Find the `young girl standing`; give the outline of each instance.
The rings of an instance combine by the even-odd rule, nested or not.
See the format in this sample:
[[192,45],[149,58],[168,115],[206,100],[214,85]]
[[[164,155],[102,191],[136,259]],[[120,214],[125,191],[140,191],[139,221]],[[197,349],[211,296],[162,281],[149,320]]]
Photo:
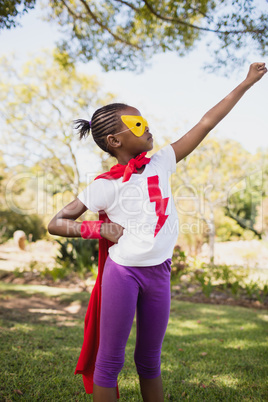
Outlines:
[[[93,381],[93,398],[95,402],[115,402],[117,397],[117,377],[123,366],[125,348],[136,310],[137,332],[135,362],[139,376],[142,396],[145,402],[164,402],[164,397],[161,376],[160,362],[161,348],[169,317],[170,303],[170,267],[173,250],[178,234],[178,220],[168,181],[170,175],[176,171],[176,164],[194,150],[205,137],[230,111],[250,87],[259,80],[267,71],[264,63],[253,63],[250,67],[247,78],[219,103],[206,113],[197,125],[177,141],[155,153],[150,159],[145,157],[146,152],[153,149],[153,139],[147,122],[136,108],[123,104],[113,104],[102,107],[94,113],[91,122],[77,119],[77,127],[80,131],[80,139],[91,131],[94,140],[100,148],[116,158],[119,162],[108,172],[99,176],[73,201],[56,214],[49,224],[48,229],[51,234],[70,237],[96,238],[109,240],[109,253],[104,259],[105,264],[102,277],[100,326],[97,342],[98,349],[89,364],[84,358],[89,344],[90,331],[86,331],[84,341],[86,345],[82,358],[82,367],[78,361],[77,372],[82,373],[87,392],[92,392],[89,384]],[[104,211],[110,220],[76,222],[76,220],[88,209],[94,212]],[[93,318],[93,327],[98,327],[94,323],[94,315],[90,309],[85,325]],[[93,363],[93,371],[86,366]]]

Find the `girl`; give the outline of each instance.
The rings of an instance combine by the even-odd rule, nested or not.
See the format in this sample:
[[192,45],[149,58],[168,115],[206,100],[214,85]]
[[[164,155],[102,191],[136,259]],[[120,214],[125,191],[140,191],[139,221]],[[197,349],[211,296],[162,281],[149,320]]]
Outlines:
[[[97,280],[99,290],[101,281],[101,301],[100,334],[98,324],[98,312],[95,308],[100,301],[97,293],[92,292],[88,311],[85,322],[84,343],[77,367],[76,372],[82,373],[87,393],[91,393],[93,381],[93,401],[98,402],[115,402],[117,397],[116,387],[117,377],[123,366],[125,348],[136,309],[137,331],[136,348],[134,357],[139,377],[142,396],[145,402],[164,402],[164,397],[161,377],[160,362],[161,348],[169,317],[170,301],[170,266],[173,249],[178,235],[178,220],[168,181],[170,174],[176,171],[176,164],[192,152],[205,137],[230,111],[250,87],[261,78],[267,71],[264,63],[253,63],[250,67],[246,79],[225,98],[205,114],[198,124],[177,141],[155,153],[150,159],[145,157],[146,152],[153,149],[153,139],[147,122],[136,108],[123,104],[113,104],[102,107],[95,112],[91,122],[77,119],[76,126],[80,131],[80,139],[91,131],[94,140],[100,148],[116,158],[119,162],[109,172],[99,176],[73,201],[61,210],[49,223],[48,229],[51,234],[69,237],[100,238],[99,278]],[[95,222],[84,221],[83,223],[75,221],[88,209],[94,212],[104,211],[109,218]],[[111,241],[108,256],[102,246],[105,240]],[[92,343],[96,344],[95,351],[90,350]],[[101,266],[105,263],[103,275]]]

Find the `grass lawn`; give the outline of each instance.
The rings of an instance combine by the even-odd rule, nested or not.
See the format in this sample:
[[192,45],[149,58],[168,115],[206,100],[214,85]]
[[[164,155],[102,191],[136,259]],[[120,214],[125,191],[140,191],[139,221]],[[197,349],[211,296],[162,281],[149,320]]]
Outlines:
[[[197,304],[173,300],[169,325],[163,346],[162,357],[162,372],[166,401],[179,401],[183,400],[198,401],[268,401],[268,311],[248,309],[241,307],[218,306],[205,304]],[[78,313],[69,313],[65,307],[79,303],[85,304],[88,296],[82,292],[81,295],[69,293],[62,296],[62,290],[53,291],[44,287],[2,284],[0,316],[1,322],[1,338],[0,342],[1,354],[0,401],[92,401],[91,396],[85,394],[82,382],[82,377],[73,375],[83,339],[83,316]],[[127,346],[125,366],[119,378],[119,386],[122,402],[141,401],[138,382],[133,359],[135,339],[135,323]],[[20,308],[23,300],[32,300],[33,308]],[[38,300],[43,308],[33,306]],[[14,308],[7,307],[7,303],[14,303]],[[38,292],[38,298],[31,299]]]

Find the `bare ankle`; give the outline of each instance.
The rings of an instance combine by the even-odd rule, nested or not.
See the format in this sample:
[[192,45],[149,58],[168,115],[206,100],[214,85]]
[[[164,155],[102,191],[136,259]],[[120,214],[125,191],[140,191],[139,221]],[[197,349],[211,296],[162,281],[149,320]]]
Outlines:
[[95,384],[94,383],[93,390],[93,401],[96,402],[116,402],[117,400],[117,393],[116,388],[108,388],[99,386]]
[[140,386],[143,399],[144,402],[164,402],[164,397],[162,381],[161,375],[156,378],[152,379],[147,379],[140,377]]

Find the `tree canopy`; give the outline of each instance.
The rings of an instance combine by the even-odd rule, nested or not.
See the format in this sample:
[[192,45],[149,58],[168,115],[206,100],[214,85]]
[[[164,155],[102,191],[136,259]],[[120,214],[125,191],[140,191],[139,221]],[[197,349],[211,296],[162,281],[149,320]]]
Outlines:
[[[174,0],[51,0],[44,9],[47,13],[46,18],[57,22],[64,33],[64,39],[58,44],[60,49],[68,52],[74,60],[88,61],[93,59],[98,60],[105,70],[121,70],[126,69],[136,71],[142,70],[145,64],[151,59],[152,55],[162,52],[175,51],[180,57],[193,49],[199,40],[204,38],[211,47],[210,53],[215,58],[209,62],[213,69],[221,67],[227,68],[241,65],[247,58],[250,50],[262,56],[267,55],[267,48],[268,14],[265,10],[265,0],[188,0],[184,1]],[[15,26],[15,16],[34,6],[36,0],[4,0],[3,4],[0,9],[0,28]],[[24,6],[23,10],[19,12],[22,7],[22,2]]]
[[0,5],[0,29],[6,28],[9,29],[16,26],[18,23],[18,17],[19,17],[30,9],[33,9],[35,6],[36,0],[1,0]]
[[[237,230],[236,222],[242,227],[251,231],[260,238],[261,234],[254,229],[257,213],[257,207],[261,205],[262,193],[262,184],[260,180],[260,170],[255,171],[260,159],[244,150],[240,143],[232,140],[219,140],[210,136],[201,143],[194,152],[177,165],[177,174],[172,177],[172,184],[174,200],[180,217],[180,230],[184,238],[190,237],[191,242],[194,234],[202,234],[207,236],[210,248],[210,257],[213,261],[214,249],[214,243],[217,226],[222,229],[226,223],[222,220],[219,226],[216,221],[216,212],[226,206],[224,213],[228,210],[228,214],[233,220],[232,226]],[[230,225],[231,219],[226,222]]]
[[1,146],[7,156],[11,159],[26,165],[32,164],[41,160],[43,169],[47,173],[57,173],[63,183],[71,189],[73,193],[77,195],[80,182],[80,176],[78,166],[78,150],[83,147],[74,134],[73,129],[73,120],[77,118],[90,118],[90,112],[114,100],[114,96],[102,90],[100,82],[95,77],[80,72],[68,62],[68,57],[61,58],[56,51],[53,56],[49,53],[44,53],[41,57],[37,57],[26,63],[19,69],[15,67],[13,59],[3,57],[0,61],[0,70],[1,74],[0,85],[0,117],[2,121],[3,133]]

